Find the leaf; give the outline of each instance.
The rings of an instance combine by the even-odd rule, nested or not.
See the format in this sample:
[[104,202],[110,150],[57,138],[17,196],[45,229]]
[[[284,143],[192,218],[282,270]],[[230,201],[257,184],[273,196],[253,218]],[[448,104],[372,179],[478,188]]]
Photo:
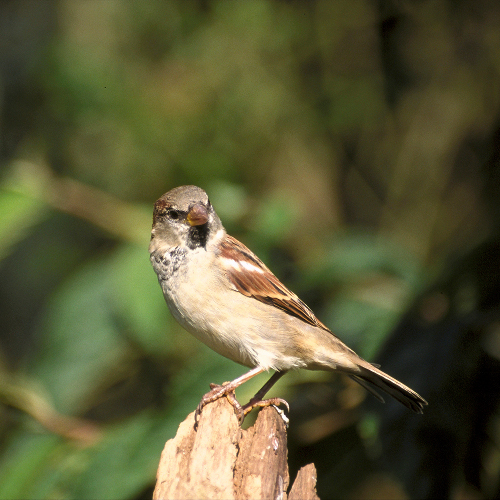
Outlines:
[[365,275],[371,272],[383,272],[395,275],[407,281],[409,285],[415,286],[419,285],[420,267],[416,260],[409,255],[393,245],[389,240],[382,240],[372,235],[352,232],[344,235],[337,235],[324,258],[315,264],[316,269],[312,271],[312,279],[317,282],[331,281],[332,278],[344,282],[351,280],[356,277]]
[[127,349],[127,345],[121,337],[118,327],[113,317],[110,295],[112,289],[106,262],[93,262],[83,268],[58,290],[51,299],[42,323],[41,342],[37,357],[31,362],[28,368],[29,373],[39,378],[53,398],[56,408],[65,413],[72,413],[85,406],[84,399],[101,380],[104,374],[121,360]]
[[49,212],[48,208],[45,204],[34,198],[20,191],[0,188],[0,259],[4,258],[11,250],[13,246],[24,238],[29,229],[37,224],[46,217]]
[[15,433],[11,437],[4,450],[4,458],[0,465],[0,499],[27,498],[45,498],[40,491],[35,492],[32,485],[44,477],[47,467],[51,462],[57,449],[61,447],[61,440],[58,436],[41,434]]
[[71,494],[72,498],[97,498],[101,499],[132,498],[148,485],[153,483],[156,470],[165,441],[169,436],[174,434],[177,427],[175,423],[165,418],[165,416],[146,411],[113,428],[106,438],[97,448],[93,450],[87,467],[80,475],[72,487]]
[[165,334],[173,322],[164,299],[156,277],[149,260],[149,255],[146,242],[144,246],[132,245],[123,245],[114,255],[110,265],[111,302],[114,309],[130,332],[145,351],[152,354],[167,353],[170,349],[170,344],[167,340]]
[[383,343],[387,334],[389,333],[396,323],[400,315],[398,311],[387,309],[371,304],[357,300],[351,297],[339,297],[337,300],[333,301],[329,307],[325,320],[327,324],[336,334],[362,357],[369,360],[373,358]]

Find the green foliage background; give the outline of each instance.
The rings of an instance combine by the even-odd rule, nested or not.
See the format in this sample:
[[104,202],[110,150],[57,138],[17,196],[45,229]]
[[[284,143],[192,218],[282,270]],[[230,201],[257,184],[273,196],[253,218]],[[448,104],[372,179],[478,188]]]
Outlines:
[[[170,317],[147,257],[152,205],[162,193],[180,184],[196,184],[207,190],[228,231],[244,241],[350,345],[372,360],[408,308],[454,261],[497,234],[498,203],[488,161],[500,145],[493,138],[500,122],[500,5],[495,2],[447,2],[443,0],[376,2],[367,0],[251,1],[27,0],[0,3],[1,170],[0,175],[0,401],[0,498],[150,498],[160,451],[212,382],[223,382],[241,374],[244,369],[210,352],[185,333]],[[358,407],[364,395],[343,380],[339,408],[357,415],[351,423],[368,442],[377,434]],[[298,382],[325,384],[329,375],[303,372],[285,377],[273,392],[292,398]],[[241,401],[251,396],[264,380],[264,376],[237,392]],[[397,488],[396,498],[403,498],[403,487],[371,478],[375,488]],[[333,431],[344,426],[336,413],[325,427]],[[365,492],[359,482],[346,488],[347,495]],[[303,425],[304,441],[313,442],[313,432]]]

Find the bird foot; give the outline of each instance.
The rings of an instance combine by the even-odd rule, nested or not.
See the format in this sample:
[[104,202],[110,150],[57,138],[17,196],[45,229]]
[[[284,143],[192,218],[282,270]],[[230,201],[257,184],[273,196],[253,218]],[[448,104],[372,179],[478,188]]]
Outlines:
[[243,414],[243,419],[254,407],[262,407],[273,406],[278,407],[282,404],[286,406],[289,412],[289,405],[285,399],[279,398],[272,398],[263,400],[253,397],[248,403],[241,407]]
[[253,397],[248,403],[243,406],[237,401],[235,394],[235,390],[233,386],[230,382],[226,382],[222,385],[211,383],[210,386],[211,390],[203,396],[195,412],[195,425],[197,425],[199,418],[204,407],[208,404],[215,401],[220,398],[225,396],[233,407],[238,419],[240,426],[243,422],[245,417],[253,408],[260,407],[274,406],[278,407],[282,404],[286,406],[289,412],[289,405],[283,398],[272,398],[263,400],[257,397]]
[[203,396],[195,412],[195,422],[197,425],[201,412],[206,405],[219,399],[225,396],[234,408],[239,420],[241,421],[241,415],[243,412],[242,407],[239,403],[236,398],[234,389],[228,381],[221,385],[212,383],[210,385],[211,390]]

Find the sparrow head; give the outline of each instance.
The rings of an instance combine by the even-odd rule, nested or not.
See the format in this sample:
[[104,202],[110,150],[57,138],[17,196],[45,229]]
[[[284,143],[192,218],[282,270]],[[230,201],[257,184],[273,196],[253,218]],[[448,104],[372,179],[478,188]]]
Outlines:
[[181,186],[171,190],[160,197],[155,203],[153,215],[153,224],[151,236],[150,253],[162,246],[166,249],[174,247],[185,246],[190,248],[205,247],[211,236],[223,228],[220,220],[214,210],[205,191],[197,186]]

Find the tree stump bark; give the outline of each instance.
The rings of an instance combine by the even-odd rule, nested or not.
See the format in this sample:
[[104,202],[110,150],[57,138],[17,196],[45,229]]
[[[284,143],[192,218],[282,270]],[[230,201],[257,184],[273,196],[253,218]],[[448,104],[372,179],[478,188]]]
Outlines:
[[316,482],[316,471],[313,463],[301,468],[288,495],[289,477],[287,459],[287,441],[286,430],[283,420],[273,407],[261,409],[254,425],[245,431],[241,429],[232,407],[225,397],[204,407],[196,431],[194,427],[194,413],[190,413],[180,425],[176,436],[167,442],[162,453],[157,473],[157,481],[153,496],[154,500],[220,499],[229,500],[260,499],[319,500],[315,490]]

